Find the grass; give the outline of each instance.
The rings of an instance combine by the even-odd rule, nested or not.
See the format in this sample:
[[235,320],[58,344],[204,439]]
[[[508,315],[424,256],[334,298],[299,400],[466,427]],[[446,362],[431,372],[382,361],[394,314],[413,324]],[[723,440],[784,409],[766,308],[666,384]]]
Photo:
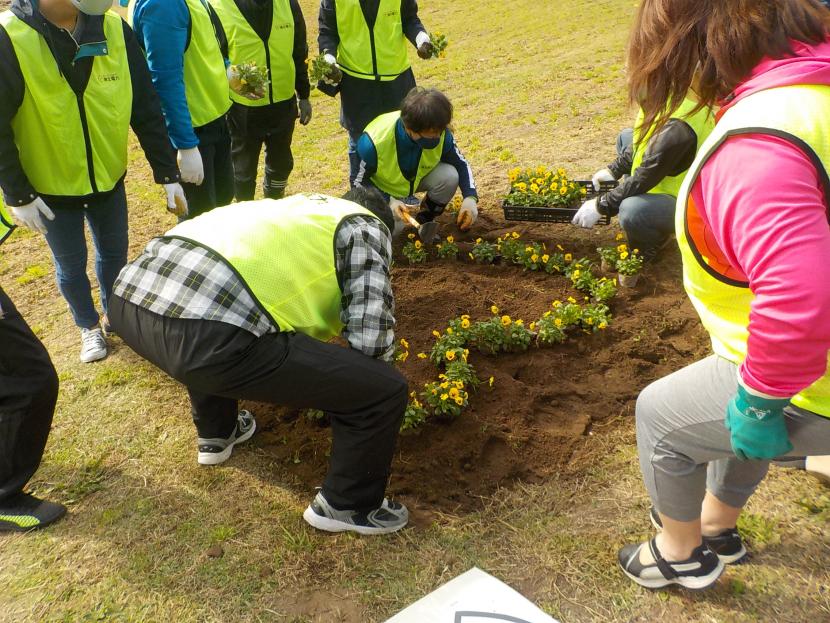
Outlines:
[[[89,366],[77,363],[78,335],[51,278],[22,283],[35,267],[52,267],[41,236],[17,234],[3,246],[4,285],[31,325],[38,327],[60,373],[61,395],[45,459],[32,484],[35,491],[69,504],[70,517],[46,532],[0,538],[0,621],[74,622],[219,621],[381,621],[475,564],[513,585],[562,621],[817,621],[830,619],[828,496],[804,474],[775,470],[751,502],[740,527],[753,546],[753,563],[729,569],[716,589],[702,594],[645,592],[622,578],[615,565],[615,551],[621,544],[649,536],[648,503],[640,480],[631,418],[596,426],[566,473],[545,483],[499,490],[483,501],[481,511],[460,515],[416,508],[428,519],[396,536],[375,539],[321,534],[305,525],[300,515],[313,492],[292,485],[291,466],[280,464],[254,443],[222,469],[200,469],[195,463],[194,437],[186,396],[180,387],[121,345],[106,362]],[[616,132],[631,121],[623,93],[623,48],[634,4],[627,0],[539,2],[535,0],[437,0],[421,4],[424,23],[447,34],[451,44],[443,61],[414,63],[419,83],[445,89],[456,105],[455,131],[477,174],[484,211],[495,212],[509,166],[545,163],[586,175],[608,162]],[[346,182],[345,134],[337,125],[337,102],[315,92],[313,124],[295,132],[295,169],[289,191],[341,192]],[[129,175],[131,255],[174,222],[136,146]],[[317,2],[302,0],[313,48]],[[206,554],[220,545],[222,557]]]

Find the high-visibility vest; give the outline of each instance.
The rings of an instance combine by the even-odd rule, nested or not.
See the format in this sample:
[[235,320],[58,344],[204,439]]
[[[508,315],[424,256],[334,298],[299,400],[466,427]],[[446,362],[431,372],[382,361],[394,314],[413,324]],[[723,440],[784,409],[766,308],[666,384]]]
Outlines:
[[[677,110],[669,118],[682,120],[689,125],[697,137],[697,151],[714,128],[715,120],[710,108],[706,107],[690,115],[697,103],[687,97]],[[641,165],[650,140],[653,134],[653,127],[643,134],[642,126],[645,114],[640,110],[636,119],[633,142],[634,150],[631,175]],[[647,193],[655,194],[666,194],[676,197],[686,174],[685,170],[678,175],[666,177]]]
[[3,202],[2,197],[0,197],[0,245],[8,238],[16,227],[10,217]]
[[376,173],[371,177],[371,181],[377,188],[394,197],[400,198],[412,195],[418,188],[422,179],[440,164],[446,133],[442,133],[438,147],[431,149],[423,149],[414,179],[405,177],[400,167],[397,152],[396,127],[401,115],[399,110],[379,116],[366,127],[365,131],[372,140],[376,149],[378,164]]
[[289,0],[272,0],[272,24],[268,40],[262,40],[243,15],[234,0],[209,0],[221,21],[228,40],[230,62],[235,65],[254,62],[258,67],[267,69],[270,82],[266,97],[256,100],[252,100],[231,91],[231,100],[246,106],[259,107],[293,98],[295,92],[295,67],[293,59],[294,33],[294,19]]
[[179,224],[165,234],[165,238],[177,238],[187,240],[216,253],[238,274],[250,292],[281,330],[298,332],[320,340],[327,340],[339,334],[344,326],[340,318],[342,292],[336,271],[335,240],[338,228],[344,219],[353,215],[364,215],[379,219],[366,209],[352,202],[323,195],[295,195],[279,200],[268,199],[236,203],[231,206],[221,207]]
[[[824,185],[826,199],[830,198],[830,119],[830,86],[798,85],[770,89],[751,94],[727,110],[703,145],[680,190],[676,213],[676,233],[683,260],[685,289],[711,338],[714,353],[739,365],[746,358],[750,310],[754,295],[747,284],[736,274],[720,249],[715,246],[708,232],[705,219],[695,204],[691,190],[705,163],[727,138],[743,134],[767,134],[790,140],[809,156],[816,166]],[[793,405],[830,418],[830,375],[826,375],[791,399]]]
[[38,194],[61,196],[81,196],[112,190],[126,173],[129,130],[132,107],[133,92],[121,18],[110,11],[103,17],[106,42],[102,49],[103,55],[93,57],[91,75],[83,93],[77,96],[60,70],[45,37],[8,10],[0,15],[0,24],[7,32],[19,64],[25,84],[23,100],[11,123],[21,164],[30,182]]
[[377,17],[371,32],[367,23],[359,0],[335,0],[335,6],[339,43],[337,53],[338,64],[345,73],[358,78],[385,81],[393,80],[409,68],[410,64],[402,24],[400,0],[380,0]]
[[[231,105],[230,92],[225,64],[206,0],[165,0],[166,2],[185,1],[190,15],[190,30],[188,44],[183,57],[183,75],[186,100],[193,128],[203,127],[221,117],[227,112]],[[129,0],[128,19],[132,26],[136,0]]]

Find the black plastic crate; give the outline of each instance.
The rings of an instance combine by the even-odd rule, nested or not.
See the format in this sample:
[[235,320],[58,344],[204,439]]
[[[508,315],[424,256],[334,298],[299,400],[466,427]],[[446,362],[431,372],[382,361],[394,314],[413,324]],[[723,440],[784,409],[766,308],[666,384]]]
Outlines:
[[[570,208],[552,207],[517,206],[508,204],[506,198],[503,204],[504,216],[506,220],[563,223],[570,223],[581,205],[586,201],[611,190],[617,186],[617,182],[601,182],[599,191],[595,190],[593,184],[590,180],[573,180],[580,186],[588,190],[578,206]],[[610,221],[610,216],[604,216],[600,221],[608,225]]]

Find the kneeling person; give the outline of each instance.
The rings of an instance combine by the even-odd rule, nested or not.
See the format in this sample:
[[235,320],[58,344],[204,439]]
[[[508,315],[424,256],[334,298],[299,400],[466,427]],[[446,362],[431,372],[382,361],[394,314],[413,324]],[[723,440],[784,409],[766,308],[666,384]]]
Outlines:
[[449,128],[453,112],[452,104],[444,94],[435,89],[414,88],[403,101],[400,111],[381,115],[369,124],[358,142],[357,149],[361,161],[354,185],[373,185],[391,198],[400,199],[422,192],[426,192],[416,218],[422,224],[433,220],[441,214],[460,186],[463,198],[457,221],[460,230],[470,229],[477,217],[477,193],[470,165],[460,151]]
[[[318,195],[297,195],[280,200],[245,202],[219,208],[177,226],[149,243],[142,254],[122,271],[116,283],[110,319],[127,345],[187,387],[197,430],[200,464],[219,464],[229,457],[234,445],[250,438],[256,426],[249,412],[237,413],[237,399],[277,403],[291,407],[321,409],[331,417],[333,440],[329,470],[321,490],[303,515],[312,526],[329,531],[351,530],[364,534],[388,533],[402,528],[409,518],[406,508],[384,498],[393,452],[407,400],[407,381],[389,364],[394,352],[394,300],[390,282],[392,216],[385,199],[374,189],[357,188],[341,199]],[[349,349],[325,342],[339,333],[348,341]]]

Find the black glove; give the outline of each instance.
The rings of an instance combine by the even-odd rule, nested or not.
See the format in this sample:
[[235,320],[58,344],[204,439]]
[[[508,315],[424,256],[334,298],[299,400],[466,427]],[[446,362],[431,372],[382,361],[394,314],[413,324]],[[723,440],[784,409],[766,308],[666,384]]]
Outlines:
[[417,49],[417,53],[420,58],[426,60],[432,58],[434,51],[434,47],[431,42],[425,40]]

